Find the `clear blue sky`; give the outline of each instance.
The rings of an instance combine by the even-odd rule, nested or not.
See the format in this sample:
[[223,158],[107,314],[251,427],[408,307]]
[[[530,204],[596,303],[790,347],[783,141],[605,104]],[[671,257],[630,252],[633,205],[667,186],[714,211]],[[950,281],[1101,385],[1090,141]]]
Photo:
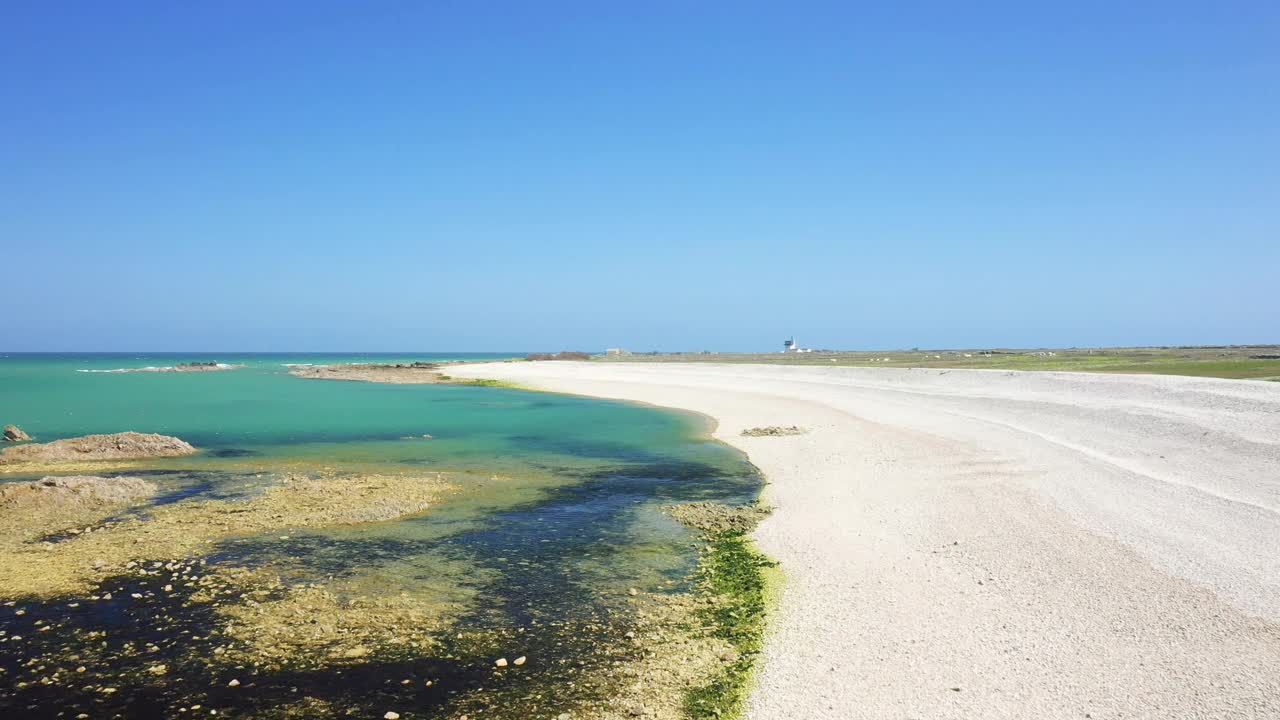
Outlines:
[[1280,2],[885,3],[308,2],[5,2],[0,11],[0,350],[232,350],[775,349],[792,332],[806,345],[839,348],[1280,342]]

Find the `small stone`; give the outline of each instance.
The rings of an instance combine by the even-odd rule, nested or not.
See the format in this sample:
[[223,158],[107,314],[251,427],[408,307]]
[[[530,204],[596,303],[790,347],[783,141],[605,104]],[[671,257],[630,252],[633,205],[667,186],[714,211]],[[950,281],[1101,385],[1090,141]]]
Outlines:
[[504,658],[500,658],[494,663],[498,667],[505,667],[508,665],[508,661]]
[[570,716],[569,713],[562,713],[558,715],[557,720],[570,720]]
[[228,683],[228,687],[237,687],[241,684],[240,683],[237,679],[233,679]]
[[383,715],[384,720],[399,720],[400,716],[397,712],[392,711],[388,711]]
[[519,666],[523,665],[526,661],[526,656],[520,656],[513,661],[515,666]]
[[27,441],[32,440],[30,436],[20,428],[14,425],[6,425],[0,433],[4,441],[16,442],[23,441]]
[[628,591],[629,595],[634,596],[638,595],[639,591],[635,588],[630,588]]

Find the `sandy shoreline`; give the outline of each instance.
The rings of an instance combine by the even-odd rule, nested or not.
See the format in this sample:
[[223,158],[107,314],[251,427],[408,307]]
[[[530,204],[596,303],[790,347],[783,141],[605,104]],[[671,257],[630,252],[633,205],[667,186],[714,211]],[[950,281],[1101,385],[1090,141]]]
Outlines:
[[[720,421],[715,436],[744,450],[771,481],[765,496],[777,509],[756,532],[760,548],[781,562],[787,577],[747,714],[748,718],[1197,717],[1280,717],[1280,541],[1280,385],[1177,377],[985,371],[556,362],[477,365],[450,368],[454,376],[497,379],[552,390],[646,402],[705,413]],[[743,428],[800,425],[810,432],[782,437],[741,437]]]

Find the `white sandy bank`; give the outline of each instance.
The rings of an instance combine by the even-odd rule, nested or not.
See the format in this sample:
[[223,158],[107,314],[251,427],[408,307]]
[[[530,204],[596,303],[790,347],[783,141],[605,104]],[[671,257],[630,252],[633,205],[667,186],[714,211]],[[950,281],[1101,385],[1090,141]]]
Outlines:
[[[760,548],[781,562],[787,577],[747,716],[751,718],[1280,718],[1280,384],[1161,376],[764,366],[545,362],[458,366],[450,375],[502,379],[553,390],[640,401],[703,412],[720,420],[717,437],[746,451],[771,482],[765,496],[777,509],[756,533]],[[746,427],[797,424],[812,430],[796,437],[740,437]]]

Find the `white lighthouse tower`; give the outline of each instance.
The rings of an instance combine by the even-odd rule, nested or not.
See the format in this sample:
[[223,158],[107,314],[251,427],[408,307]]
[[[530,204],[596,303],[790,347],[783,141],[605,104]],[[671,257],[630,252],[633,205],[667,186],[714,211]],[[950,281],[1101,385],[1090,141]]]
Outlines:
[[797,350],[797,346],[794,337],[791,337],[783,342],[784,348],[783,352],[793,352]]

